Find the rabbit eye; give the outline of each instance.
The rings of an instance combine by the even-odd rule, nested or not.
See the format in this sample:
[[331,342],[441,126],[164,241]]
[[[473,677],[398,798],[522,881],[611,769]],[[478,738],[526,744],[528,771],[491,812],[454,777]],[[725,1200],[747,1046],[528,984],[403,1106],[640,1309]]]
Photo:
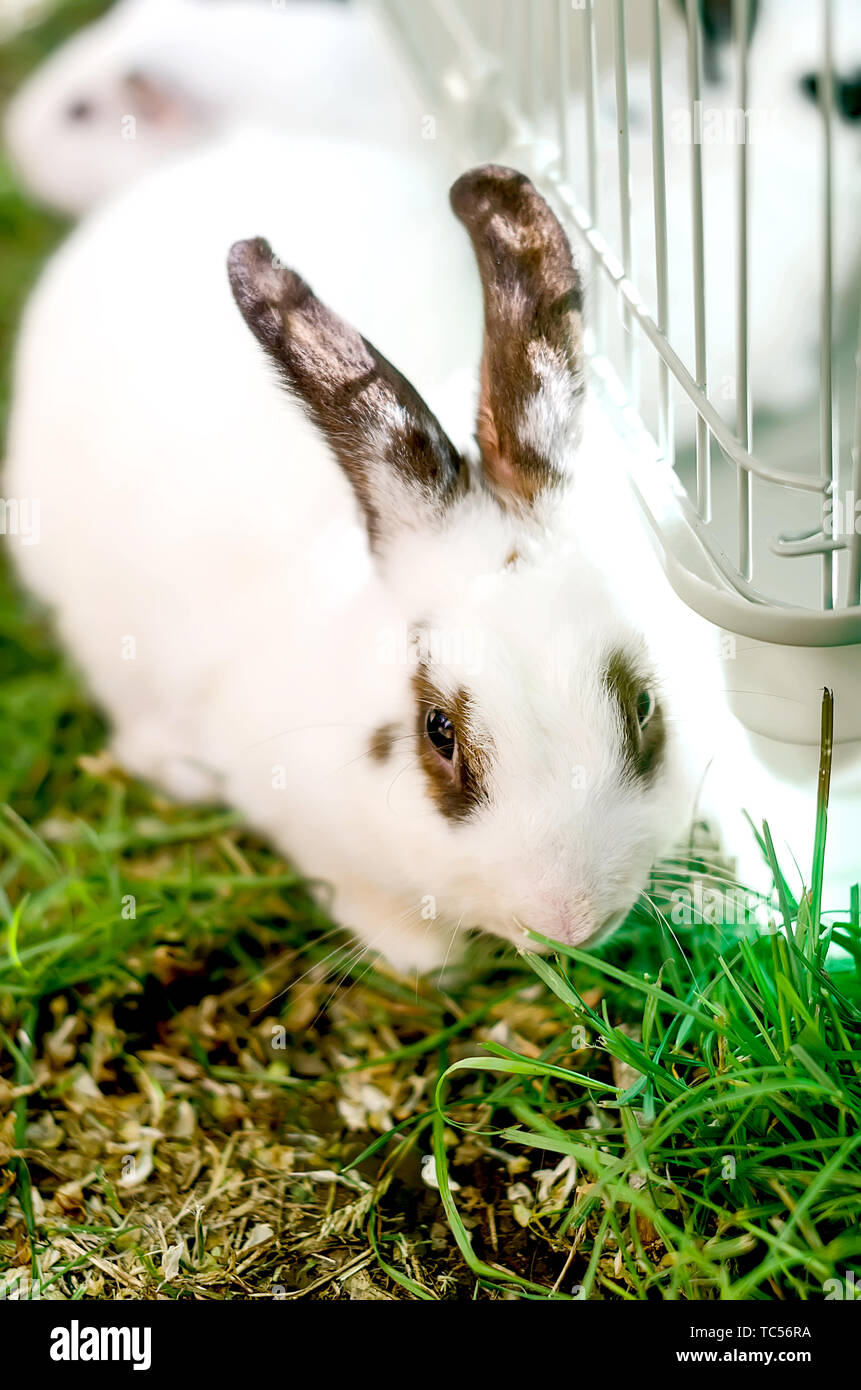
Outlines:
[[470,692],[464,688],[440,690],[432,679],[429,665],[420,661],[413,675],[413,689],[416,701],[415,750],[426,780],[428,792],[446,819],[455,822],[469,819],[480,805],[489,799],[490,759],[484,747],[473,742],[472,736],[475,720]]
[[861,71],[857,70],[850,77],[846,78],[840,83],[839,98],[839,108],[844,118],[849,121],[858,121],[861,116]]
[[89,120],[94,114],[94,107],[92,103],[84,99],[80,99],[70,103],[66,111],[66,116],[68,120],[75,122],[83,122]]
[[650,689],[646,688],[638,694],[636,702],[636,713],[638,725],[641,731],[645,729],[654,712],[655,706],[655,701],[653,693]]
[[444,711],[434,708],[427,715],[425,727],[429,741],[439,754],[448,761],[452,760],[455,752],[456,744],[456,737],[452,721]]
[[[845,78],[835,75],[833,82],[835,112],[847,121],[854,122],[861,119],[861,71],[857,70]],[[800,78],[800,88],[813,101],[818,103],[820,97],[821,79],[817,73],[809,73]]]
[[617,720],[616,728],[621,735],[622,752],[625,768],[629,776],[638,778],[644,783],[648,783],[661,767],[667,740],[666,722],[656,696],[654,684],[644,684],[650,677],[640,667],[640,656],[630,657],[620,650],[610,655],[604,679],[605,687],[616,708]]

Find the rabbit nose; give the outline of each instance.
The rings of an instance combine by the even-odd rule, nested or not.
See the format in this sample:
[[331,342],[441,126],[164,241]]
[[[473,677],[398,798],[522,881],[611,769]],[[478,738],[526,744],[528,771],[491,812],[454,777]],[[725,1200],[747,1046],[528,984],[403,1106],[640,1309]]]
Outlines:
[[561,895],[554,895],[533,909],[528,925],[543,935],[568,945],[583,946],[592,938],[598,925],[596,915],[590,903],[583,897],[566,898]]
[[569,945],[590,949],[608,940],[627,918],[627,911],[618,911],[599,922],[590,908],[582,908],[579,904],[575,907],[564,907],[558,914],[555,935],[562,941]]

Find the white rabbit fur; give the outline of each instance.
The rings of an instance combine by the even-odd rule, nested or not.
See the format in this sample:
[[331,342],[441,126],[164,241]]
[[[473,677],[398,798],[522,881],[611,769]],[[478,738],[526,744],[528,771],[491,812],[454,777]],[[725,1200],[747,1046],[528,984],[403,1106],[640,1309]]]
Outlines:
[[23,182],[43,203],[76,216],[171,156],[184,151],[236,123],[262,123],[319,137],[342,136],[415,151],[422,138],[422,108],[395,47],[372,9],[327,0],[121,0],[102,19],[82,30],[46,60],[12,100],[5,119],[5,143]]
[[[683,748],[690,710],[673,664],[696,671],[698,711],[703,712],[703,666],[693,658],[683,608],[668,595],[626,497],[613,441],[593,415],[579,448],[566,423],[563,383],[550,371],[525,416],[530,439],[550,439],[573,483],[523,516],[474,486],[440,524],[393,526],[381,555],[372,556],[350,485],[327,442],[276,379],[230,297],[224,262],[231,241],[258,232],[409,376],[459,441],[472,408],[449,397],[452,372],[462,391],[464,363],[477,375],[481,315],[477,274],[465,272],[471,249],[440,188],[432,209],[426,181],[389,155],[248,134],[157,175],[79,228],[48,269],[26,313],[18,354],[6,484],[8,493],[41,501],[41,543],[15,548],[23,579],[55,610],[59,631],[113,722],[117,758],[179,796],[218,795],[237,807],[311,876],[334,885],[334,915],[399,967],[428,969],[445,959],[461,926],[518,938],[521,923],[573,943],[596,939],[635,899],[653,862],[691,818],[697,772]],[[440,813],[417,755],[410,630],[418,622],[433,630],[433,681],[452,699],[465,687],[479,747],[490,750],[488,801],[455,825]],[[626,776],[619,720],[602,675],[615,650],[658,672],[656,688],[666,729],[665,754],[650,784]]]

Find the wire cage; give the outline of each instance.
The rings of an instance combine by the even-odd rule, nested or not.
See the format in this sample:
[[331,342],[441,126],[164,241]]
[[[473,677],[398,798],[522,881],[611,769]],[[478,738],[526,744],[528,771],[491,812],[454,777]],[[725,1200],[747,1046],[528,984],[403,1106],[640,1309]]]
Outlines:
[[[836,137],[842,33],[835,36],[834,0],[806,0],[815,18],[815,48],[800,71],[789,73],[793,101],[807,102],[802,145],[791,110],[775,138],[803,213],[796,256],[810,282],[818,357],[807,416],[772,408],[761,425],[756,392],[759,321],[773,317],[757,292],[775,267],[752,263],[752,246],[770,236],[783,245],[775,158],[755,151],[750,124],[768,111],[758,90],[756,15],[774,0],[530,0],[378,0],[460,159],[514,162],[547,191],[591,271],[591,309],[587,345],[594,388],[630,441],[631,479],[671,582],[685,602],[728,634],[736,713],[750,729],[793,744],[818,741],[818,702],[824,683],[837,688],[837,741],[861,740],[861,397],[856,353],[843,326],[847,316],[858,330],[854,245],[834,232],[844,186],[837,178]],[[714,145],[703,132],[704,100],[717,94],[725,120],[716,175]],[[732,368],[728,378],[711,372],[715,305]],[[794,345],[776,341],[769,350],[769,369],[780,377],[779,352]],[[797,285],[772,286],[777,311]],[[779,700],[788,687],[799,697]]]

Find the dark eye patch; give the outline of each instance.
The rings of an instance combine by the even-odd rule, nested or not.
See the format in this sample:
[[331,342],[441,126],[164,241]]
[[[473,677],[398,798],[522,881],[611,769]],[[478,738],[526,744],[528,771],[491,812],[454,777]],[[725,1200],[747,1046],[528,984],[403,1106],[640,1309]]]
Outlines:
[[[651,781],[662,765],[666,747],[666,727],[661,706],[654,694],[654,680],[644,673],[634,660],[621,650],[611,656],[606,669],[604,681],[607,692],[618,712],[622,734],[624,762],[629,775],[647,783]],[[648,711],[643,697],[648,692],[652,695],[651,706]]]
[[[486,747],[477,747],[472,732],[472,713],[469,693],[462,687],[452,694],[445,694],[435,685],[429,664],[420,663],[412,680],[416,703],[416,732],[418,752],[431,795],[446,818],[454,822],[465,820],[488,798],[487,782],[489,769]],[[434,711],[443,711],[454,728],[456,743],[453,758],[449,761],[440,757],[427,736],[428,715]]]

